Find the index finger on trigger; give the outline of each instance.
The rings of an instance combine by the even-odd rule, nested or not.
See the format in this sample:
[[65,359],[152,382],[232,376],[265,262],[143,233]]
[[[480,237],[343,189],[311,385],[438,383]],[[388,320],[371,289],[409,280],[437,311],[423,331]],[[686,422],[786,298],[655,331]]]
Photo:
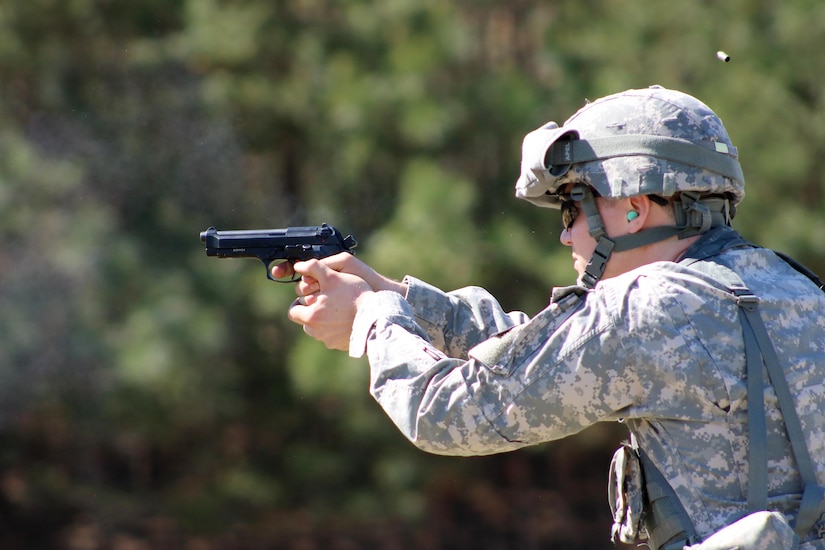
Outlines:
[[289,278],[293,276],[295,272],[291,263],[289,262],[281,262],[275,264],[271,266],[270,271],[271,275],[276,279],[284,279]]

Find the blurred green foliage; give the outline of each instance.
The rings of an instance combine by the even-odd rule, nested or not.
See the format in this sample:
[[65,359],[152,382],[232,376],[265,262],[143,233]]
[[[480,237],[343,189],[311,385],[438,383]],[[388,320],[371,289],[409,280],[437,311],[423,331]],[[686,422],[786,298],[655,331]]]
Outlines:
[[[610,548],[604,487],[609,457],[622,429],[597,426],[569,440],[496,457],[457,459],[425,455],[402,439],[367,394],[367,367],[310,339],[284,317],[293,289],[267,282],[260,264],[206,259],[196,235],[210,224],[225,229],[330,223],[359,237],[361,257],[389,276],[414,275],[447,288],[476,284],[490,288],[508,308],[534,313],[545,305],[550,287],[574,279],[568,252],[559,243],[559,215],[512,199],[523,134],[551,119],[561,122],[589,98],[653,83],[681,89],[702,98],[725,120],[745,168],[748,193],[735,224],[747,238],[789,253],[825,274],[825,223],[818,161],[825,156],[822,75],[825,71],[825,4],[812,0],[773,2],[761,0],[491,2],[475,0],[8,0],[0,5],[0,474],[0,544],[4,548],[503,548]],[[730,53],[730,64],[715,59],[717,49]]]

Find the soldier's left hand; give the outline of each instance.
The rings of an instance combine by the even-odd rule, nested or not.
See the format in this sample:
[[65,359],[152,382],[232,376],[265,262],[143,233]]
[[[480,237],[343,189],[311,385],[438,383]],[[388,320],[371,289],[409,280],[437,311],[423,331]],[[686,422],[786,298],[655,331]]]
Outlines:
[[305,333],[322,342],[330,349],[348,350],[353,321],[357,310],[357,300],[366,293],[372,292],[370,285],[360,277],[347,273],[336,271],[318,260],[310,260],[303,262],[296,262],[293,266],[295,273],[302,276],[302,282],[296,285],[297,298],[290,307],[287,317],[292,321],[303,326]]

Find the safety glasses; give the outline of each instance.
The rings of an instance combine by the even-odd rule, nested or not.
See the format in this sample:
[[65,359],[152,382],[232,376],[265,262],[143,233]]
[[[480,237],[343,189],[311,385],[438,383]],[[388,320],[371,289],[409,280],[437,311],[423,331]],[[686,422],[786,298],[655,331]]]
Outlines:
[[579,214],[579,210],[575,203],[585,200],[588,197],[596,197],[600,196],[598,192],[583,183],[578,183],[572,187],[568,193],[558,192],[562,217],[563,229],[570,231]]
[[565,230],[570,231],[572,226],[579,214],[579,210],[575,205],[575,201],[571,200],[562,200],[561,205],[561,211],[563,227]]

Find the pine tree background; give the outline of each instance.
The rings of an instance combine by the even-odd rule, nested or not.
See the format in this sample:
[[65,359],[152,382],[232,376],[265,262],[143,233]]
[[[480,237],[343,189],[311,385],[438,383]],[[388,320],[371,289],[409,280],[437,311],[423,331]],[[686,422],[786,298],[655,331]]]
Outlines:
[[[653,84],[680,89],[703,99],[721,116],[740,152],[748,192],[734,225],[746,238],[787,253],[825,274],[825,222],[819,162],[825,155],[825,3],[814,0],[650,1],[564,0],[549,2],[463,0],[7,0],[0,4],[0,441],[0,544],[3,548],[132,549],[611,548],[606,488],[608,461],[624,432],[620,425],[599,425],[569,439],[497,456],[465,459],[426,455],[404,440],[367,394],[367,364],[325,349],[285,319],[293,289],[270,283],[258,262],[207,260],[197,234],[210,225],[234,230],[329,223],[359,237],[359,257],[393,278],[409,273],[448,289],[474,284],[490,288],[506,307],[534,314],[544,307],[551,287],[574,281],[569,252],[559,244],[559,215],[513,199],[522,135],[551,119],[561,123],[588,99]],[[732,55],[728,64],[716,58],[718,49]]]

